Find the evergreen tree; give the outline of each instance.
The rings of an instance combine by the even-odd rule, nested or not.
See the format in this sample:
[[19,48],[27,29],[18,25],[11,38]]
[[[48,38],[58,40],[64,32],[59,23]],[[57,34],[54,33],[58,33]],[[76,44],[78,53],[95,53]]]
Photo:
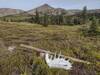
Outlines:
[[48,26],[48,17],[47,13],[44,13],[43,22],[43,26],[46,27]]
[[89,31],[88,31],[90,35],[96,35],[96,34],[98,30],[97,21],[95,17],[93,17],[92,20],[92,22],[90,26]]
[[60,25],[63,24],[63,17],[64,19],[63,14],[60,14],[59,17],[59,23]]
[[83,9],[82,14],[83,23],[85,24],[87,21],[87,8],[86,5]]
[[35,21],[35,23],[39,24],[40,23],[39,18],[39,13],[37,9],[36,10]]

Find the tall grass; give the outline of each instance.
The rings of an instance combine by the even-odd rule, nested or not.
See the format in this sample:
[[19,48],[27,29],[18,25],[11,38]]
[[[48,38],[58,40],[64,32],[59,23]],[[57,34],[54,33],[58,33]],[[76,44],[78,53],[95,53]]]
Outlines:
[[[53,73],[53,75],[57,75],[59,71],[61,72],[59,74],[65,73],[65,75],[79,75],[95,75],[100,74],[99,67],[100,69],[100,38],[98,37],[93,38],[91,37],[86,37],[82,36],[78,30],[81,27],[79,26],[56,26],[51,25],[47,27],[46,28],[41,26],[42,25],[38,25],[27,23],[11,23],[1,22],[0,25],[0,37],[2,40],[6,48],[13,45],[17,46],[16,50],[12,53],[6,50],[7,51],[1,52],[4,49],[0,49],[0,54],[1,56],[4,55],[5,57],[0,57],[0,63],[1,67],[0,72],[1,73],[5,72],[7,74],[3,74],[6,75],[9,73],[7,72],[12,72],[12,71],[17,65],[17,69],[21,70],[19,71],[21,72],[25,71],[25,66],[31,62],[29,62],[32,58],[36,58],[36,54],[33,53],[35,52],[31,50],[29,50],[33,52],[31,53],[25,52],[23,48],[21,48],[20,49],[19,44],[26,44],[39,48],[49,50],[53,52],[59,53],[61,51],[62,54],[70,56],[84,60],[90,61],[93,64],[89,65],[88,65],[80,63],[76,63],[74,62],[73,66],[72,71],[64,72],[62,69],[61,71],[59,70],[57,71],[53,70],[53,71],[51,70]],[[58,72],[56,74],[53,72],[57,72],[56,71]],[[26,50],[28,50],[29,49],[24,49]],[[71,62],[73,62],[72,60]]]

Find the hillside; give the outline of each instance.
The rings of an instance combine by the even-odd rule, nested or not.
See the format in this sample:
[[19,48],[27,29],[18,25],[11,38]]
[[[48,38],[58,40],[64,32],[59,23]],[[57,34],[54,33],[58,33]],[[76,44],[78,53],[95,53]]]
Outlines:
[[51,12],[50,13],[54,11],[55,9],[47,4],[43,4],[45,5],[42,5],[33,9],[32,9],[28,11],[27,12],[31,14],[35,14],[36,10],[39,12],[43,13],[47,12]]
[[[40,6],[35,8],[28,11],[27,12],[27,13],[35,15],[35,12],[37,8],[38,12],[43,13],[47,12],[48,13],[55,14],[64,12],[65,13],[67,14],[65,15],[74,15],[81,12],[83,10],[79,9],[69,9],[69,10],[62,8],[56,8],[51,6],[47,4],[44,4]],[[89,12],[87,13],[100,13],[100,9],[91,9],[87,11]]]
[[[81,18],[81,15],[80,15],[82,11],[83,10],[77,9],[69,9],[69,10],[62,8],[56,8],[51,6],[47,4],[44,4],[28,11],[24,11],[20,9],[16,9],[6,8],[0,8],[0,20],[8,20],[9,19],[16,22],[19,21],[19,22],[23,21],[21,22],[25,21],[32,22],[32,17],[34,17],[37,8],[37,10],[41,16],[42,15],[45,13],[48,13],[49,15],[54,14],[55,15],[59,14],[64,13],[65,16],[66,14],[66,18],[68,16],[72,17],[76,16],[80,16]],[[90,9],[92,10],[87,10],[88,16],[90,17],[94,15],[98,18],[100,17],[100,9]]]
[[89,10],[88,13],[100,13],[100,9],[91,9],[93,10]]
[[[100,69],[99,71],[100,65],[100,38],[98,37],[86,37],[82,36],[80,32],[79,33],[79,28],[82,26],[53,26],[51,25],[47,27],[44,27],[40,25],[27,23],[12,23],[0,22],[0,41],[3,43],[0,43],[0,74],[5,75],[7,75],[9,71],[10,74],[13,70],[14,72],[16,67],[17,67],[20,69],[24,68],[27,66],[29,67],[26,69],[30,70],[29,64],[32,58],[33,60],[34,56],[36,58],[34,61],[34,63],[37,59],[36,55],[33,50],[22,48],[18,45],[22,44],[26,44],[39,48],[49,50],[53,52],[57,52],[58,54],[61,50],[62,54],[67,55],[72,57],[77,58],[91,62],[92,64],[89,65],[81,63],[77,63],[72,61],[70,62],[73,62],[73,66],[72,70],[68,71],[66,71],[58,69],[49,69],[49,70],[52,74],[53,75],[58,75],[58,73],[61,74],[63,73],[63,75],[99,75],[100,73]],[[12,52],[10,52],[6,49],[10,46],[14,46],[12,45],[16,46],[16,49]],[[28,53],[28,51],[33,51],[30,53]],[[43,72],[47,70],[46,68]],[[43,67],[42,69],[44,69]],[[3,74],[4,73],[6,74]]]
[[27,12],[34,15],[36,11],[36,8],[38,12],[43,13],[55,14],[59,13],[59,14],[64,12],[66,15],[72,15],[77,13],[81,11],[79,10],[74,10],[76,9],[72,10],[67,10],[63,8],[55,8],[47,4],[44,4],[40,6],[35,8],[28,11]]
[[20,9],[16,9],[6,8],[0,8],[0,17],[3,16],[11,15],[18,14],[24,12],[24,11]]

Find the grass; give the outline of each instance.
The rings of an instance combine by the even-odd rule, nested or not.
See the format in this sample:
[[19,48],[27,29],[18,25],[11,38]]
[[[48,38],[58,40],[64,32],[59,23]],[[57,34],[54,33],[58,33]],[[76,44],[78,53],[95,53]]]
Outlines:
[[[99,69],[100,67],[100,38],[98,37],[85,37],[81,35],[80,36],[79,28],[82,26],[64,26],[50,25],[47,27],[43,27],[42,25],[38,25],[29,23],[14,23],[9,22],[9,23],[4,22],[0,22],[0,37],[2,42],[4,43],[5,47],[12,46],[10,45],[14,45],[18,46],[20,44],[26,44],[31,45],[38,48],[49,50],[53,52],[59,53],[61,50],[62,54],[70,56],[84,60],[88,61],[94,64],[88,65],[80,63],[74,63],[73,66],[72,71],[69,71],[69,75],[78,75],[76,74],[83,75],[81,74],[88,75],[99,75],[100,73]],[[2,47],[0,52],[4,49]],[[19,46],[18,48],[20,50],[21,50]],[[4,50],[4,54],[6,53]],[[0,55],[2,54],[1,52]],[[79,67],[81,66],[82,68]]]

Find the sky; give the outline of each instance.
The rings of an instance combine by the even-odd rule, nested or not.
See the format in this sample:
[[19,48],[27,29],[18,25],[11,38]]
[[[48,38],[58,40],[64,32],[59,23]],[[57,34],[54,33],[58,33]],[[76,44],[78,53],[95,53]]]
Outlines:
[[100,0],[0,0],[0,8],[11,8],[18,9],[29,10],[37,7],[38,6],[45,4],[48,4],[52,6],[53,7],[58,8],[73,9],[81,9],[85,6],[87,6],[88,9],[100,9]]

